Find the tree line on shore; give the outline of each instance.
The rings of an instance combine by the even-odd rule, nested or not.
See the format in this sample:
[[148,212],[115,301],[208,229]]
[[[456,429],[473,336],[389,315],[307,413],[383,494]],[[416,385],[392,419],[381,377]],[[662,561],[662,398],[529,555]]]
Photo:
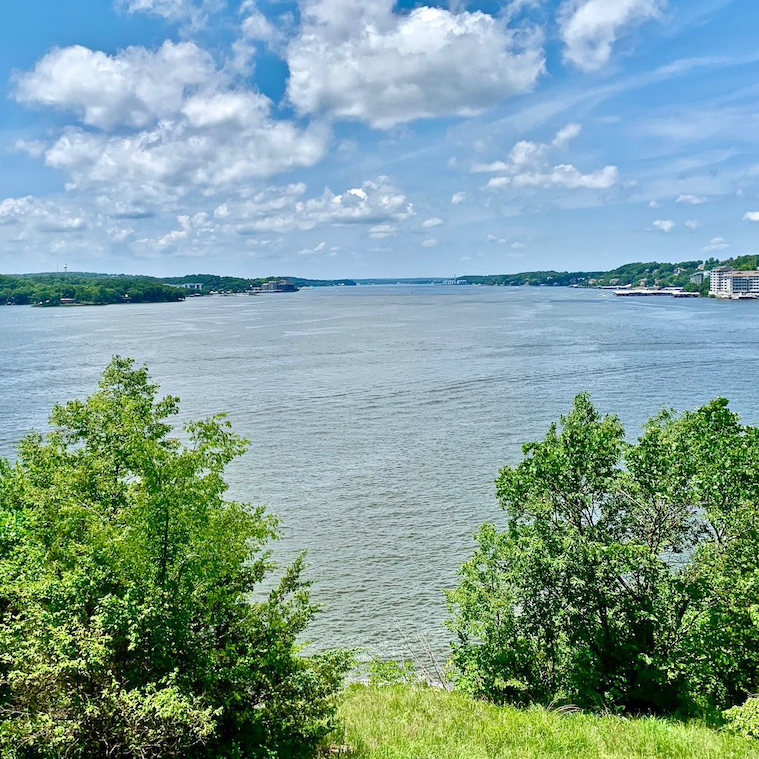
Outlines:
[[118,303],[173,302],[184,300],[186,293],[184,289],[168,285],[150,278],[125,276],[106,276],[66,273],[17,276],[0,275],[0,305],[24,305],[57,306],[69,304],[84,305],[102,305]]
[[[0,460],[0,754],[9,757],[267,757],[309,755],[333,731],[343,681],[352,664],[352,652],[335,649],[306,657],[297,642],[319,609],[310,596],[302,555],[275,580],[268,544],[278,533],[277,518],[262,508],[225,499],[224,468],[248,446],[220,415],[184,425],[185,445],[172,435],[171,418],[178,413],[178,398],[160,396],[145,367],[115,356],[91,397],[54,406],[50,433],[29,435],[20,443],[15,463]],[[619,418],[599,414],[586,394],[579,394],[571,411],[550,427],[543,440],[525,444],[523,462],[501,469],[496,492],[509,521],[504,531],[487,524],[478,531],[474,553],[461,569],[459,585],[447,593],[452,651],[448,674],[456,688],[496,704],[573,706],[592,711],[680,716],[740,724],[744,733],[759,737],[759,686],[759,428],[743,424],[722,397],[683,415],[665,410],[650,420],[638,440],[628,444]]]
[[461,278],[472,284],[511,286],[529,285],[594,287],[615,286],[682,287],[689,291],[700,292],[703,296],[708,293],[708,279],[702,282],[691,282],[692,276],[718,265],[728,265],[740,270],[756,270],[759,265],[759,255],[746,255],[721,260],[713,258],[676,262],[637,262],[629,263],[607,271],[535,271],[510,274],[488,275],[465,275]]

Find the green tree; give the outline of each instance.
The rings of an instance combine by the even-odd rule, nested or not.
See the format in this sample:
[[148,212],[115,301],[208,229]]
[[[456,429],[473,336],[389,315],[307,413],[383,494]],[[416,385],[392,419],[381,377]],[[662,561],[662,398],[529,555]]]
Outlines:
[[176,756],[245,757],[291,755],[318,742],[332,726],[334,702],[350,657],[343,651],[300,657],[297,641],[316,611],[301,575],[303,557],[291,565],[268,594],[258,588],[272,565],[264,544],[277,535],[277,521],[263,510],[225,499],[224,467],[245,450],[246,443],[218,416],[185,425],[186,446],[170,435],[168,419],[178,411],[178,399],[170,396],[158,399],[145,367],[135,368],[131,360],[115,357],[103,374],[99,390],[85,400],[56,406],[50,419],[54,430],[45,437],[33,433],[21,443],[16,465],[0,464],[0,745],[3,756],[35,757]]
[[505,532],[485,524],[478,534],[475,554],[461,569],[461,584],[448,594],[454,640],[452,662],[461,688],[502,703],[563,702],[590,708],[612,708],[636,712],[713,711],[739,703],[756,690],[759,667],[759,542],[756,525],[759,514],[759,430],[742,426],[723,398],[679,417],[667,411],[650,421],[638,442],[627,446],[619,419],[598,414],[585,394],[580,394],[571,412],[550,428],[544,440],[524,445],[525,458],[517,467],[504,467],[497,481],[498,496],[509,521]]

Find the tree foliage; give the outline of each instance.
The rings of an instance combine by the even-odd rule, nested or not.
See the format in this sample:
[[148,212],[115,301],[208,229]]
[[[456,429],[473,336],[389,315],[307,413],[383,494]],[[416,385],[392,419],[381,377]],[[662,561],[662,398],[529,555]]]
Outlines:
[[186,446],[170,435],[169,418],[178,412],[178,398],[159,398],[145,368],[135,368],[131,360],[115,357],[103,374],[99,390],[85,400],[54,407],[49,435],[32,434],[20,444],[18,462],[0,464],[0,750],[10,757],[186,756],[241,757],[288,755],[319,740],[331,726],[335,698],[349,657],[340,651],[307,658],[299,655],[296,641],[316,611],[301,575],[303,557],[291,565],[268,594],[258,590],[272,563],[264,545],[278,533],[276,520],[261,509],[225,499],[224,467],[245,450],[246,443],[218,416],[185,425]]
[[452,663],[460,687],[500,703],[572,703],[588,708],[609,708],[637,712],[712,712],[742,702],[759,684],[759,429],[742,425],[723,397],[681,417],[666,411],[649,421],[642,436],[633,444],[625,444],[623,427],[615,416],[602,417],[585,394],[580,394],[571,412],[550,428],[544,440],[524,445],[524,459],[517,467],[503,467],[497,482],[498,497],[509,521],[505,532],[488,523],[479,530],[474,556],[461,568],[461,584],[447,595],[454,634]]
[[186,293],[185,289],[169,286],[152,278],[121,275],[114,276],[79,273],[41,274],[18,276],[0,275],[0,305],[31,305],[58,306],[64,303],[75,303],[81,305],[100,305],[117,303],[172,302],[184,300]]

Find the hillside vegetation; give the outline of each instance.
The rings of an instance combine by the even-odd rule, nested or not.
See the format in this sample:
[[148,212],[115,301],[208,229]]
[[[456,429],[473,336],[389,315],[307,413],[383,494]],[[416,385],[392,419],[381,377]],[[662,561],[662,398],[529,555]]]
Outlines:
[[0,305],[32,305],[55,306],[70,304],[85,305],[102,305],[115,303],[172,302],[184,300],[186,290],[169,286],[149,277],[116,276],[81,273],[66,273],[17,276],[0,275]]
[[717,265],[728,265],[740,270],[756,270],[759,266],[759,255],[745,255],[719,261],[715,258],[677,262],[637,262],[629,263],[608,271],[536,271],[495,275],[465,275],[461,277],[471,284],[502,285],[596,286],[656,286],[660,287],[677,286],[695,291],[700,288],[690,282],[690,277],[699,271],[708,270]]

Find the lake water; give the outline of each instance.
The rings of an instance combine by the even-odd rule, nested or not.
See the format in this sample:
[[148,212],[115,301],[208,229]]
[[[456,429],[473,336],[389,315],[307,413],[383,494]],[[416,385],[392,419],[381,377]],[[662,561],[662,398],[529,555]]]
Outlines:
[[52,404],[91,393],[109,356],[118,353],[146,362],[163,391],[182,397],[182,420],[226,410],[236,430],[252,440],[251,450],[228,470],[233,497],[267,505],[282,518],[284,533],[275,555],[284,562],[306,547],[316,596],[325,609],[309,632],[316,645],[361,646],[375,653],[400,655],[422,635],[439,651],[445,648],[443,588],[455,585],[457,568],[473,549],[472,533],[482,521],[504,521],[493,494],[499,467],[519,461],[522,442],[542,437],[549,423],[568,410],[576,392],[588,389],[600,410],[619,414],[632,437],[661,406],[690,409],[721,393],[749,423],[759,422],[759,302],[726,302],[702,299],[616,298],[608,292],[557,288],[498,288],[457,286],[315,288],[292,294],[188,299],[185,303],[60,309],[0,308],[0,456],[11,456],[18,439],[30,429],[43,429]]

